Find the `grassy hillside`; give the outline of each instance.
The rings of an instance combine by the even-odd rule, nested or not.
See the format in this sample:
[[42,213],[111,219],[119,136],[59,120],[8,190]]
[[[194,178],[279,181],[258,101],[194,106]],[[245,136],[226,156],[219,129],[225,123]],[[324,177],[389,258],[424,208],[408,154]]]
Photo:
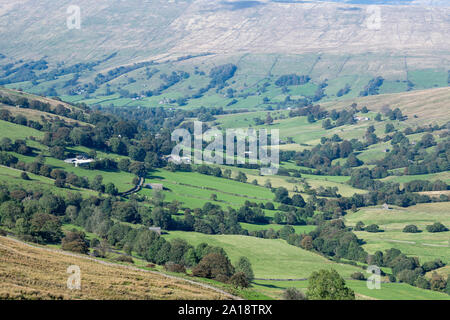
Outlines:
[[358,299],[381,299],[385,300],[422,299],[441,299],[446,300],[450,299],[448,295],[417,288],[401,283],[383,283],[381,290],[369,290],[365,281],[348,280],[353,272],[365,272],[360,268],[349,265],[332,262],[314,253],[289,245],[283,240],[276,240],[230,235],[206,235],[197,233],[173,231],[164,236],[168,239],[181,238],[194,245],[204,242],[213,245],[219,246],[224,248],[232,262],[236,262],[241,256],[246,256],[251,262],[256,278],[263,278],[256,280],[252,283],[254,290],[273,298],[280,299],[285,288],[295,287],[306,292],[308,281],[280,281],[268,279],[307,279],[314,270],[335,268],[346,280],[347,285],[355,290]]
[[[361,209],[358,212],[346,214],[345,219],[349,225],[354,225],[359,221],[363,221],[366,225],[375,224],[379,225],[384,232],[378,233],[371,233],[363,231],[355,232],[355,234],[367,243],[363,246],[368,252],[373,253],[378,250],[383,251],[389,248],[395,248],[399,249],[407,255],[419,257],[421,262],[430,261],[438,258],[446,263],[450,262],[449,255],[450,249],[450,232],[431,233],[426,230],[426,226],[438,221],[446,225],[450,225],[450,214],[448,202],[443,203],[421,204],[406,208],[402,208],[393,206],[391,210],[383,210],[381,206]],[[419,233],[406,233],[402,232],[404,227],[411,224],[415,225],[422,231]]]
[[[282,101],[288,96],[313,98],[321,84],[326,83],[321,101],[358,97],[370,80],[378,76],[386,78],[378,92],[388,93],[448,86],[449,49],[444,30],[448,29],[448,7],[399,6],[395,5],[383,6],[383,22],[378,30],[372,30],[367,24],[367,3],[304,2],[300,1],[210,1],[192,0],[180,2],[155,1],[145,2],[134,0],[93,5],[89,1],[83,0],[77,3],[82,13],[80,29],[69,29],[65,22],[68,3],[55,4],[51,0],[40,1],[38,7],[30,0],[24,0],[19,4],[4,5],[1,9],[0,25],[8,25],[0,42],[2,50],[0,64],[6,68],[0,73],[0,83],[13,88],[22,88],[27,92],[62,96],[64,100],[106,106],[178,106],[177,98],[189,98],[182,107],[189,108],[204,106],[243,108],[265,108],[264,97],[275,103]],[[236,64],[237,72],[220,90],[208,90],[202,96],[192,97],[210,82],[209,72],[214,67],[228,63]],[[301,85],[287,86],[288,92],[275,84],[278,77],[293,73],[310,76],[311,82]],[[190,76],[174,82],[162,90],[157,89],[166,84],[164,78],[178,71],[188,72]],[[112,76],[101,81],[96,77],[100,74]],[[349,89],[343,95],[338,92],[345,88]],[[144,94],[148,90],[155,92],[151,95]],[[235,91],[231,97],[227,89]],[[303,27],[306,20],[308,28]]]
[[[383,283],[380,290],[375,289],[373,290],[368,289],[365,281],[346,280],[346,285],[355,291],[356,299],[361,300],[448,300],[450,299],[448,295],[441,293],[422,289],[401,283]],[[303,291],[306,292],[308,284],[308,281],[275,281],[257,280],[254,284],[255,289],[271,297],[280,298],[286,288],[290,288],[294,287]]]
[[408,122],[411,124],[419,125],[425,122],[434,122],[441,123],[449,120],[450,114],[450,110],[447,106],[450,98],[450,88],[435,88],[437,89],[421,90],[403,93],[387,94],[357,98],[355,99],[344,100],[340,102],[332,102],[324,103],[323,106],[329,109],[341,109],[349,106],[354,102],[361,106],[367,106],[370,110],[378,112],[382,111],[385,106],[389,106],[392,109],[399,108],[404,114],[408,116]]
[[193,245],[197,245],[203,242],[213,245],[223,247],[234,264],[241,256],[246,256],[251,262],[256,278],[269,278],[290,279],[307,278],[312,272],[316,270],[318,265],[325,267],[335,268],[339,273],[348,277],[352,273],[362,269],[348,265],[334,263],[316,254],[288,244],[284,240],[278,239],[262,239],[254,237],[234,235],[209,235],[191,232],[172,231],[165,235],[166,239],[180,238],[184,239]]
[[[31,247],[4,237],[0,237],[0,275],[2,279],[0,286],[0,299],[97,299],[101,300],[106,299],[144,300],[149,299],[225,299],[225,296],[216,292],[179,279],[167,278],[160,274],[156,274],[91,260],[85,257],[76,256],[61,252]],[[70,265],[78,265],[81,270],[81,290],[69,290],[66,285],[69,274],[65,272]]]

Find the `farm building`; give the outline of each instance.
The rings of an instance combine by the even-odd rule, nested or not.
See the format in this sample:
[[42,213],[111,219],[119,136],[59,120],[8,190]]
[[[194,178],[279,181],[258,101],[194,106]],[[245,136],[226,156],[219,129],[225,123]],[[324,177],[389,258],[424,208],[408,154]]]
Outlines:
[[72,164],[76,167],[88,165],[90,163],[94,161],[94,159],[90,159],[86,157],[82,156],[77,156],[77,157],[64,160],[65,163]]
[[164,159],[169,162],[172,162],[177,164],[181,163],[190,164],[191,162],[191,158],[189,157],[183,156],[185,157],[181,157],[177,155],[167,155],[169,156],[165,156]]
[[157,233],[160,235],[161,235],[161,228],[159,227],[149,227],[149,230]]
[[146,188],[156,190],[162,190],[164,189],[163,184],[149,183],[148,183],[143,186]]
[[354,116],[354,120],[357,121],[368,121],[371,119],[367,117]]

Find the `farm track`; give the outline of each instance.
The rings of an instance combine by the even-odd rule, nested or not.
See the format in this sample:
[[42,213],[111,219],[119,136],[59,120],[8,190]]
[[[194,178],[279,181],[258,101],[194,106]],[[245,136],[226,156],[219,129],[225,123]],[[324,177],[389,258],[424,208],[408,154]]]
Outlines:
[[141,190],[145,181],[145,178],[141,177],[138,185],[131,189],[125,192],[121,193],[119,193],[119,196],[125,197],[138,192]]
[[165,277],[170,279],[187,282],[196,286],[199,286],[203,288],[212,290],[224,295],[231,299],[236,300],[243,300],[242,298],[231,294],[225,291],[210,285],[187,279],[180,277],[170,275],[160,272],[147,270],[131,266],[124,265],[105,261],[94,258],[60,250],[30,244],[8,236],[8,239],[26,246],[33,248],[44,250],[50,252],[83,259],[93,261],[107,266],[118,267],[135,271],[149,273]]

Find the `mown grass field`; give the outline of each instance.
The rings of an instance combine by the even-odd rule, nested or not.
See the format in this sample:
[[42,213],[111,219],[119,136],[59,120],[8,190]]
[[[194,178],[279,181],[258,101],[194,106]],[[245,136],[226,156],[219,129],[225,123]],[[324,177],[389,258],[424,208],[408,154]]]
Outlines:
[[38,138],[42,138],[44,135],[44,133],[40,131],[27,127],[1,120],[0,121],[0,138],[7,137],[14,141],[16,139],[24,139],[28,138],[32,136]]
[[265,239],[253,237],[236,235],[209,235],[192,232],[172,231],[163,236],[167,239],[179,238],[184,239],[193,245],[197,245],[203,242],[213,245],[223,247],[233,264],[242,256],[246,256],[251,262],[256,278],[278,278],[282,279],[299,278],[307,278],[312,272],[316,270],[318,265],[325,267],[333,267],[340,273],[347,276],[356,271],[360,271],[361,269],[350,265],[340,264],[332,262],[316,254],[288,244],[284,240],[278,239]]
[[[363,247],[371,254],[378,250],[383,251],[390,248],[396,248],[408,255],[420,257],[421,263],[439,258],[446,263],[450,263],[450,232],[431,233],[426,230],[426,226],[438,221],[449,227],[450,225],[450,205],[446,202],[441,203],[421,204],[406,208],[402,208],[393,206],[391,210],[383,210],[381,206],[362,209],[355,213],[348,213],[345,217],[347,224],[353,226],[359,221],[363,221],[366,225],[373,224],[378,224],[385,232],[375,233],[371,233],[363,231],[354,232],[358,237],[367,242]],[[418,233],[404,233],[402,231],[405,225],[415,224],[422,232]]]
[[181,238],[194,245],[204,242],[209,244],[223,247],[233,264],[242,256],[247,256],[252,264],[255,275],[260,280],[254,280],[252,287],[255,291],[275,299],[282,299],[283,290],[290,287],[296,287],[305,292],[309,281],[289,281],[261,280],[262,279],[307,279],[314,270],[334,268],[346,279],[347,285],[355,290],[358,299],[371,299],[398,300],[413,299],[417,300],[426,299],[450,299],[446,294],[421,289],[402,283],[383,283],[381,290],[372,290],[368,289],[365,281],[348,280],[353,272],[365,272],[359,267],[332,262],[318,255],[287,244],[284,240],[274,240],[232,235],[208,235],[190,232],[173,231],[163,236],[167,239]]
[[[121,267],[117,265],[106,264],[91,260],[86,257],[72,256],[39,248],[31,247],[4,237],[0,237],[0,276],[2,280],[0,284],[0,299],[41,299],[52,300],[69,299],[82,300],[86,299],[113,300],[119,299],[130,300],[165,299],[225,299],[225,296],[216,292],[182,280],[170,279],[162,275]],[[67,268],[73,265],[78,265],[81,271],[81,290],[68,290],[67,285],[68,276]]]

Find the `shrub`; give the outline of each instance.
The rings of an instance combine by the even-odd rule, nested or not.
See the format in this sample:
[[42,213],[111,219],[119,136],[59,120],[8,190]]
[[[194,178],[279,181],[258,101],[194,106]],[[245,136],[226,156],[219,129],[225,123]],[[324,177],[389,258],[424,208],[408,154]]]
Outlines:
[[229,283],[233,285],[236,288],[240,288],[238,287],[245,288],[249,287],[250,284],[247,277],[245,273],[241,272],[237,272],[230,278]]
[[442,293],[445,289],[446,291],[447,283],[443,276],[435,272],[433,272],[432,277],[430,282],[431,288],[432,290],[437,291],[442,291]]
[[415,283],[416,286],[423,289],[430,289],[430,284],[428,280],[422,276],[421,276],[419,277],[418,277]]
[[397,281],[396,277],[393,275],[391,274],[388,276],[389,282],[394,283]]
[[352,274],[351,277],[352,279],[357,280],[364,280],[366,279],[363,273],[359,272],[356,272]]
[[192,271],[192,273],[194,276],[207,278],[214,279],[214,278],[220,281],[219,278],[226,281],[234,274],[234,268],[228,258],[224,255],[220,253],[211,253],[206,255]]
[[345,280],[338,274],[336,270],[332,269],[330,270],[322,270],[315,272],[313,272],[309,279],[309,284],[307,294],[308,299],[315,300],[355,300],[355,294],[353,290],[347,287],[346,288]]
[[295,288],[288,288],[286,289],[285,289],[282,296],[284,300],[307,300],[307,298],[305,294],[301,291]]
[[404,227],[403,232],[408,233],[417,233],[421,231],[416,227],[418,226],[412,225],[408,225]]
[[448,275],[447,278],[447,283],[445,291],[449,296],[450,294],[450,275]]
[[358,231],[364,231],[364,225],[365,225],[362,221],[358,221],[355,226],[355,229],[353,230]]
[[95,249],[92,253],[93,256],[96,257],[101,258],[105,258],[106,256],[106,254],[101,250]]
[[73,232],[68,232],[64,238],[63,237],[61,248],[66,251],[69,251],[84,254],[88,254],[89,250],[88,244],[85,238],[85,234],[83,232],[75,231],[71,231]]
[[425,262],[422,266],[422,268],[424,271],[425,272],[429,272],[442,267],[446,265],[439,259],[435,259],[437,260]]
[[448,231],[448,227],[447,229],[442,223],[438,222],[437,222],[432,225],[427,226],[426,228],[428,232],[434,233],[439,232],[443,232]]
[[0,230],[0,236],[7,236],[7,232],[5,230],[1,229]]
[[267,202],[265,205],[265,209],[270,210],[275,210],[274,204],[271,202]]
[[254,274],[250,261],[245,257],[241,257],[237,263],[235,268],[236,270],[236,272],[241,272],[245,274],[247,278],[247,279],[250,283],[254,278]]
[[186,269],[183,265],[177,264],[173,262],[169,261],[164,266],[164,268],[166,271],[180,273],[186,273]]
[[134,261],[133,258],[131,256],[125,255],[120,255],[114,260],[121,262],[132,263],[133,265]]
[[30,180],[30,178],[26,172],[22,172],[20,176],[21,176],[21,179],[26,180]]
[[373,233],[382,232],[382,231],[379,227],[379,226],[375,224],[372,224],[368,226],[365,229],[365,231]]
[[417,274],[415,271],[411,270],[403,270],[399,272],[397,276],[399,281],[407,283],[411,285],[414,285],[417,279]]

